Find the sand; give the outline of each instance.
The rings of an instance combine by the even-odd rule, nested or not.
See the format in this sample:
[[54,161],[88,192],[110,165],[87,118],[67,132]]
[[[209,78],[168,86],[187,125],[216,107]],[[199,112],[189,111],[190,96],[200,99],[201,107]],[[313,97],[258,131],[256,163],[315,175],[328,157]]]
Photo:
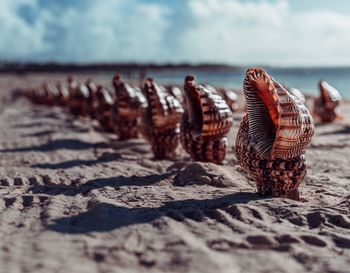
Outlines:
[[[315,135],[307,153],[309,169],[300,189],[303,202],[277,198],[260,198],[255,194],[254,184],[237,165],[231,150],[224,166],[192,162],[184,153],[178,158],[171,160],[153,160],[149,145],[141,139],[123,142],[117,141],[115,135],[101,132],[96,123],[86,119],[75,119],[62,108],[32,105],[27,99],[14,97],[14,88],[38,84],[45,79],[56,80],[63,79],[64,75],[42,75],[22,76],[0,75],[0,161],[0,272],[216,272],[348,272],[350,264],[350,104],[343,105],[341,111],[346,119],[331,125],[317,126]],[[234,127],[230,135],[230,143],[233,144],[242,113],[235,114]],[[104,84],[108,84],[100,74],[93,77]]]

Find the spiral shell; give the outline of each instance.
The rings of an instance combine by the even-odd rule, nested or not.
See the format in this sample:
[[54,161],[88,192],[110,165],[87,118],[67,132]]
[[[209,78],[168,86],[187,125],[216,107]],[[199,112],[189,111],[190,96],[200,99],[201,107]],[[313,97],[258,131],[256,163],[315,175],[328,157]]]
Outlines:
[[227,147],[227,135],[232,127],[233,121],[232,114],[228,106],[221,96],[217,94],[216,89],[196,84],[194,76],[187,76],[185,79],[184,91],[186,96],[185,101],[186,108],[182,119],[181,130],[181,141],[183,146],[187,153],[189,153],[193,160],[221,163],[225,159]]
[[298,89],[293,87],[287,89],[289,93],[297,97],[301,102],[305,103],[306,101],[304,94]]
[[140,130],[145,139],[150,142],[155,158],[164,158],[173,156],[174,153],[179,143],[180,137],[180,121],[183,110],[182,106],[176,99],[167,92],[165,88],[159,85],[151,79],[147,79],[142,90],[147,102],[147,106],[145,105],[142,112],[142,122],[140,128]]
[[183,107],[184,105],[184,97],[185,99],[183,91],[178,86],[174,85],[169,85],[167,86],[166,87],[166,88],[169,93],[170,94],[178,100]]
[[103,129],[109,132],[113,132],[112,111],[112,109],[114,102],[112,97],[108,90],[99,85],[97,88],[97,92],[96,95],[98,103],[97,112],[96,117],[100,124]]
[[232,112],[236,112],[237,111],[239,107],[238,106],[238,95],[233,90],[224,88],[219,88],[217,91],[223,98],[229,107]]
[[97,117],[98,106],[97,91],[97,85],[90,79],[89,78],[86,82],[86,86],[88,90],[89,94],[88,98],[87,99],[87,108],[88,106],[87,112],[88,116],[92,119],[96,119]]
[[68,89],[69,95],[68,106],[71,112],[75,115],[80,115],[81,113],[81,101],[82,97],[80,93],[80,85],[72,78],[74,77],[68,77]]
[[244,93],[247,103],[247,114],[243,117],[236,140],[235,150],[236,156],[241,166],[256,180],[258,193],[263,195],[288,196],[295,194],[299,185],[306,173],[305,155],[305,149],[310,142],[314,132],[314,124],[311,115],[306,107],[296,96],[292,95],[266,73],[263,69],[257,68],[250,68],[247,72],[243,85],[244,89]]
[[44,96],[41,98],[43,99],[42,103],[51,106],[57,104],[57,100],[59,93],[56,87],[48,83],[43,83],[42,87],[43,89]]
[[332,122],[338,118],[339,116],[338,111],[337,113],[337,108],[342,101],[342,98],[338,90],[336,89],[325,81],[320,81],[319,85],[320,93],[320,97],[314,100],[314,115],[319,118],[321,122],[325,123],[329,123]]
[[116,75],[113,80],[113,84],[115,92],[116,101],[113,108],[113,122],[115,131],[118,135],[119,139],[123,139],[138,138],[138,119],[141,115],[142,107],[147,104],[146,100],[143,95],[141,90],[130,85],[122,81],[119,75]]
[[69,97],[69,93],[67,88],[61,83],[58,83],[57,82],[56,87],[59,93],[58,103],[60,106],[64,106],[68,103]]
[[47,104],[47,102],[49,95],[47,91],[44,87],[45,84],[44,84],[38,88],[34,88],[30,89],[28,95],[27,95],[30,100],[34,103],[39,104]]

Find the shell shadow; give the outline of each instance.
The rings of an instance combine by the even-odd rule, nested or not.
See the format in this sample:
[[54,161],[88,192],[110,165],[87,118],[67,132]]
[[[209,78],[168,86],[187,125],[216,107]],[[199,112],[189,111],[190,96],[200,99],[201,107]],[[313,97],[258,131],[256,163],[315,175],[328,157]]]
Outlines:
[[53,130],[45,130],[37,132],[36,132],[25,134],[20,135],[23,137],[40,137],[48,135],[51,135],[55,133],[55,131]]
[[191,199],[167,202],[163,206],[156,208],[147,207],[141,208],[130,208],[103,202],[104,203],[92,204],[87,211],[73,216],[55,219],[47,228],[57,232],[71,234],[81,234],[91,232],[105,232],[136,224],[144,224],[149,223],[163,216],[167,216],[179,221],[189,218],[199,221],[205,216],[200,211],[209,212],[215,209],[226,207],[235,204],[242,204],[247,203],[252,200],[258,199],[256,193],[246,192],[239,192],[218,198],[201,200]]
[[102,163],[110,162],[118,160],[121,156],[117,153],[104,153],[104,154],[96,159],[86,160],[71,160],[63,162],[57,163],[48,163],[36,164],[31,166],[32,168],[51,169],[55,170],[56,169],[67,169],[72,168],[78,166],[92,166],[97,164]]
[[326,135],[341,134],[350,134],[350,126],[345,126],[347,127],[344,127],[340,129],[333,131],[321,133],[320,135]]
[[45,152],[57,150],[61,149],[78,150],[83,150],[93,148],[104,147],[108,144],[102,142],[94,143],[90,143],[82,141],[75,139],[59,139],[42,145],[25,147],[9,149],[4,149],[0,150],[0,152],[33,152],[31,151]]
[[50,183],[43,185],[36,185],[30,188],[29,188],[28,192],[31,192],[35,194],[59,195],[74,196],[79,194],[86,195],[92,190],[96,189],[100,189],[105,187],[109,187],[116,188],[124,186],[145,186],[155,184],[169,177],[175,173],[172,172],[161,174],[154,174],[143,176],[138,176],[134,175],[129,177],[121,176],[94,179],[82,184],[78,185],[66,185]]

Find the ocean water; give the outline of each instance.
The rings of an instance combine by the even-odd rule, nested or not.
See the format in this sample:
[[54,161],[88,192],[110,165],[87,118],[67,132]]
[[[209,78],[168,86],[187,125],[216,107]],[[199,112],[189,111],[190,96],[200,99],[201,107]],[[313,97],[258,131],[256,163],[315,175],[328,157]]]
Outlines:
[[[275,80],[288,87],[294,87],[300,89],[303,93],[313,95],[319,95],[318,83],[321,79],[325,80],[330,84],[337,88],[344,98],[350,99],[350,68],[307,68],[303,69],[297,68],[266,68],[266,70]],[[156,80],[162,83],[168,83],[182,85],[186,75],[193,74],[196,76],[198,82],[210,84],[214,86],[218,86],[230,88],[241,89],[246,70],[246,68],[241,68],[239,69],[211,71],[195,70],[188,69],[184,70],[164,71],[147,71],[147,76],[152,76]]]

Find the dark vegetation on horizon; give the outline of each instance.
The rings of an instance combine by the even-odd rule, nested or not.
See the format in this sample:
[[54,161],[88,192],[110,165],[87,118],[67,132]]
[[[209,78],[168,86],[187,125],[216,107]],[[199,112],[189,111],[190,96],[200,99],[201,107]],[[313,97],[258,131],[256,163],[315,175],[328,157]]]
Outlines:
[[188,69],[203,70],[231,70],[229,71],[240,69],[239,67],[235,66],[226,65],[220,64],[200,64],[196,65],[184,63],[182,64],[155,64],[151,63],[147,64],[129,63],[121,63],[107,64],[103,63],[99,64],[88,64],[66,63],[37,63],[7,62],[0,62],[0,73],[16,73],[20,74],[25,73],[41,73],[46,72],[50,73],[61,72],[78,72],[101,71],[118,71],[122,73],[126,73],[130,71],[137,71],[144,72],[148,70],[184,70]]

